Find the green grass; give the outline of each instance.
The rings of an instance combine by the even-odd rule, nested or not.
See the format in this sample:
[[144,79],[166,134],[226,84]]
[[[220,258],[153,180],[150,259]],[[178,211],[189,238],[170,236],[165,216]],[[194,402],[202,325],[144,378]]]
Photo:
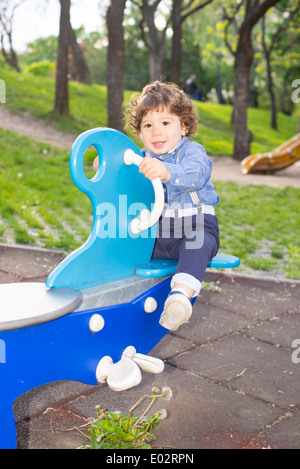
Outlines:
[[300,266],[299,243],[300,235],[299,188],[287,187],[283,189],[276,189],[268,186],[240,185],[233,183],[215,182],[216,189],[221,196],[221,201],[217,209],[220,227],[221,247],[222,252],[234,254],[241,258],[242,264],[239,270],[258,271],[273,271],[284,272],[291,278],[300,278]]
[[[88,237],[92,222],[92,211],[89,199],[74,186],[69,173],[67,152],[55,148],[51,146],[0,128],[0,242],[11,242],[34,245],[61,250],[68,254],[81,245]],[[300,235],[299,190],[291,187],[277,189],[265,186],[241,185],[216,181],[215,186],[221,197],[221,204],[216,208],[220,226],[221,252],[234,254],[241,258],[241,266],[237,269],[249,272],[277,272],[290,278],[300,279]],[[76,134],[93,127],[106,126],[106,88],[97,85],[89,86],[70,82],[71,107],[72,117],[55,119],[51,114],[54,97],[54,80],[14,73],[3,69],[0,78],[5,80],[7,88],[7,107],[14,111],[24,111],[31,115],[42,118],[58,128]],[[198,139],[206,148],[209,154],[220,155],[232,154],[233,130],[230,124],[231,107],[207,103],[198,103],[201,119]],[[280,132],[270,131],[269,126],[269,112],[251,109],[249,113],[250,126],[255,135],[253,151],[266,151],[276,147],[295,133],[297,119],[279,115]],[[95,153],[88,150],[84,162],[88,177],[92,174],[90,170]],[[131,93],[125,92],[125,96],[128,100]]]
[[[75,82],[69,83],[70,99],[70,117],[53,117],[52,112],[54,101],[55,83],[53,79],[40,77],[27,73],[19,74],[1,66],[0,79],[4,80],[6,84],[7,101],[5,107],[16,112],[23,111],[33,116],[42,118],[48,123],[66,132],[71,132],[77,135],[88,129],[107,125],[107,98],[106,87],[97,85],[86,85]],[[233,151],[234,130],[231,121],[232,106],[226,105],[222,106],[211,103],[197,103],[200,116],[199,130],[196,140],[203,144],[209,155],[222,156],[231,156]],[[249,127],[254,135],[252,153],[271,151],[297,133],[297,116],[291,117],[278,113],[279,131],[269,129],[269,112],[264,110],[249,109]],[[123,94],[127,102],[130,98],[132,92],[127,91]],[[137,144],[141,143],[130,134],[129,135]]]
[[[50,146],[2,129],[0,129],[0,185],[1,189],[0,208],[0,242],[12,241],[23,244],[34,244],[49,248],[56,248],[68,251],[75,249],[82,240],[87,238],[92,223],[91,206],[88,198],[80,193],[73,184],[69,172],[68,163],[69,155],[65,152]],[[90,152],[85,157],[86,165],[90,166],[94,154]]]

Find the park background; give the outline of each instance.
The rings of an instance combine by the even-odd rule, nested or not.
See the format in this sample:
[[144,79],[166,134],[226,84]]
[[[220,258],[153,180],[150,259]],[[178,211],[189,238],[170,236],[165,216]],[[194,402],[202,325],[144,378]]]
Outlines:
[[[0,60],[0,78],[5,85],[5,97],[0,105],[0,110],[19,115],[30,123],[32,118],[47,126],[76,137],[88,128],[108,126],[123,131],[122,103],[128,101],[133,92],[140,92],[145,83],[161,77],[184,86],[190,75],[195,73],[199,91],[195,101],[200,117],[197,141],[203,145],[210,156],[231,158],[240,161],[250,153],[271,151],[299,132],[299,0],[244,0],[236,1],[134,0],[91,1],[73,0],[0,0],[0,33],[2,54]],[[69,151],[39,140],[38,133],[30,138],[0,126],[0,243],[33,245],[63,251],[66,255],[83,243],[89,235],[92,221],[90,201],[74,187],[69,174],[68,163]],[[299,188],[288,186],[281,189],[260,185],[213,181],[222,200],[217,209],[221,235],[221,252],[234,254],[241,258],[241,271],[296,279],[300,279],[300,245]],[[56,28],[52,35],[45,32],[24,45],[27,27],[33,29],[26,21],[26,15],[45,25],[51,8],[55,8]],[[91,167],[95,152],[91,149],[85,155],[86,174],[93,175]],[[91,16],[96,27],[90,31],[84,23]],[[76,28],[72,23],[76,10]],[[130,137],[138,144],[138,140],[129,132]],[[83,21],[80,25],[80,11]]]

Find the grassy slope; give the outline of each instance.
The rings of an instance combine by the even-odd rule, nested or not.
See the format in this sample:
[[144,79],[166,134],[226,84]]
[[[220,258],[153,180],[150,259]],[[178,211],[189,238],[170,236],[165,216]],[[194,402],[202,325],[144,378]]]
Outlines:
[[[7,100],[6,107],[14,111],[25,111],[32,115],[44,118],[48,121],[51,120],[51,112],[54,100],[54,80],[37,77],[29,74],[18,74],[2,68],[0,76],[6,83],[7,93]],[[65,131],[71,131],[77,134],[94,127],[102,127],[107,125],[106,100],[106,88],[98,85],[89,86],[74,82],[70,86],[70,106],[71,116],[67,118],[57,118],[51,123]],[[197,103],[200,116],[199,132],[196,140],[204,145],[208,154],[217,156],[224,155],[231,156],[233,145],[233,128],[230,122],[232,107],[228,105],[223,106],[209,103]],[[296,134],[297,124],[297,118],[278,114],[279,132],[269,129],[269,111],[249,109],[249,127],[254,135],[252,152],[266,152],[272,150]],[[131,92],[125,92],[125,100],[129,100]]]
[[[91,224],[91,208],[89,200],[74,187],[69,174],[67,153],[40,142],[0,129],[0,242],[12,240],[19,243],[37,244],[45,247],[62,249],[67,253],[79,246],[88,236]],[[220,225],[222,252],[234,253],[242,258],[242,269],[259,270],[278,270],[293,278],[300,278],[299,243],[299,190],[290,188],[280,190],[262,186],[239,186],[235,184],[216,182],[216,189],[220,193],[222,202],[217,209]],[[7,102],[6,107],[16,111],[21,110],[48,120],[52,119],[49,114],[52,107],[54,91],[54,81],[18,74],[1,70],[1,78],[7,82]],[[106,125],[106,88],[95,85],[90,87],[76,83],[70,83],[72,117],[52,121],[59,128],[76,134],[93,127]],[[200,102],[199,107],[201,119],[198,141],[204,144],[209,154],[223,155],[232,153],[232,128],[229,123],[232,107]],[[292,136],[297,120],[279,115],[280,132],[270,131],[268,127],[269,113],[259,110],[249,110],[250,126],[256,137],[252,151],[266,151],[277,146]],[[88,152],[85,159],[86,167],[91,167],[94,152]],[[126,99],[131,94],[126,92]]]

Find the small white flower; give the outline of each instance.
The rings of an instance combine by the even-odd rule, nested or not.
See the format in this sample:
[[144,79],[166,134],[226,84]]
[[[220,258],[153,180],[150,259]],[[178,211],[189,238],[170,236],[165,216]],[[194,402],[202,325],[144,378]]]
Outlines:
[[167,418],[167,413],[166,409],[162,409],[160,410],[156,413],[156,417],[160,420],[162,420],[166,418]]
[[162,388],[162,392],[164,395],[164,399],[169,400],[171,399],[173,395],[172,391],[170,387],[164,387]]
[[159,388],[155,387],[152,389],[152,394],[157,395],[155,394],[159,394]]

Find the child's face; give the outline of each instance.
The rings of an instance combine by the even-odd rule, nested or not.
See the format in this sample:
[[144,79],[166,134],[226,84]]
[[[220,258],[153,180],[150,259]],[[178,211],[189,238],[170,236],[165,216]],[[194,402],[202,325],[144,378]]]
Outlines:
[[187,132],[187,128],[181,124],[180,117],[171,113],[165,108],[161,110],[150,111],[143,117],[139,135],[145,147],[154,154],[161,155],[173,150],[178,144]]

